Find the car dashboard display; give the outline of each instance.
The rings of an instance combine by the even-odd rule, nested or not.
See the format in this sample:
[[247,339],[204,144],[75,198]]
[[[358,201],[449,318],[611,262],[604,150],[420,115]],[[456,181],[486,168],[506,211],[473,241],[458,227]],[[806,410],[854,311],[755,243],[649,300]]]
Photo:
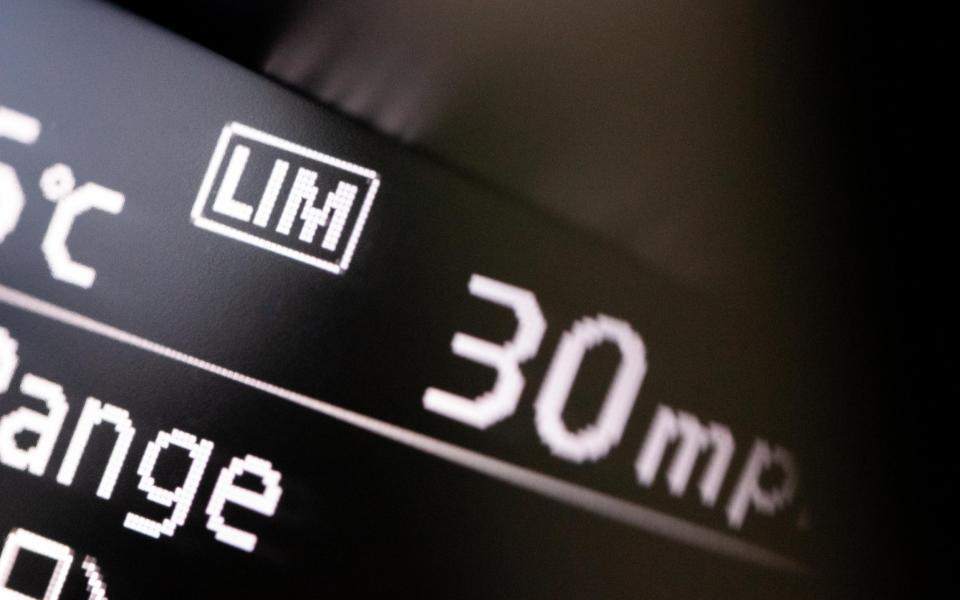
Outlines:
[[650,597],[797,598],[811,595],[814,516],[807,497],[794,402],[800,393],[784,336],[762,316],[696,290],[573,228],[155,25],[111,6],[92,3],[0,1],[0,542],[0,598],[298,598],[412,592],[421,597]]

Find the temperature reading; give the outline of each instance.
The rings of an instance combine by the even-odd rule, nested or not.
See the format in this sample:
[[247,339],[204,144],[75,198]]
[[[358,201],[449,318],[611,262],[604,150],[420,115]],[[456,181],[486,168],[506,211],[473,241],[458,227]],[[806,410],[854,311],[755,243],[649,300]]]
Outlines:
[[[83,288],[90,288],[96,279],[96,269],[72,259],[67,243],[74,222],[81,215],[93,209],[116,215],[122,211],[125,199],[123,194],[92,182],[77,186],[73,171],[69,166],[59,163],[46,169],[40,179],[39,186],[44,197],[57,205],[46,232],[41,247],[52,276],[56,279]],[[8,164],[0,163],[0,244],[15,230],[27,200],[22,185],[15,170]],[[35,118],[0,106],[0,138],[6,138],[29,146],[36,142],[42,129],[40,122]]]
[[85,212],[94,209],[115,215],[120,213],[124,205],[124,195],[95,183],[86,183],[76,188],[72,169],[61,163],[48,168],[41,178],[40,187],[47,199],[57,204],[42,244],[42,250],[53,277],[61,281],[85,288],[90,288],[93,284],[97,274],[94,268],[77,262],[72,259],[67,245],[67,240],[75,220]]
[[[16,228],[25,203],[25,196],[16,172],[12,166],[0,162],[0,244]],[[0,139],[9,139],[24,145],[31,145],[35,143],[40,134],[41,126],[39,121],[34,118],[19,112],[0,106]]]

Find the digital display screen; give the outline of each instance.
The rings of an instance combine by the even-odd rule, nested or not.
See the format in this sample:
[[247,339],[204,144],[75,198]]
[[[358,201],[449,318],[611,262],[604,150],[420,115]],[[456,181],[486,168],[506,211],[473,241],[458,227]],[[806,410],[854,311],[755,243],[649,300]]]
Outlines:
[[97,3],[2,1],[0,5],[0,542],[0,598],[298,598],[410,592],[422,597],[500,597],[791,598],[811,595],[810,531],[817,526],[806,498],[784,337],[761,316],[703,294],[593,238],[154,25]]

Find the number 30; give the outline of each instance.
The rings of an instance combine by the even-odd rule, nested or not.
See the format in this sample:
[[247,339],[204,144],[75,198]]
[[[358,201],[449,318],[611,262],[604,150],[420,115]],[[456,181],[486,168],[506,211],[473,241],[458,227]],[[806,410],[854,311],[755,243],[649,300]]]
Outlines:
[[[562,336],[535,402],[535,425],[542,442],[557,456],[578,463],[601,460],[620,441],[647,370],[646,349],[643,340],[626,322],[603,315],[579,319]],[[435,388],[428,388],[422,399],[426,409],[480,429],[485,429],[513,415],[525,384],[520,365],[536,356],[547,325],[535,296],[532,292],[474,273],[468,287],[471,295],[510,308],[514,313],[519,324],[512,340],[500,345],[459,332],[454,335],[450,346],[456,355],[497,370],[497,378],[493,389],[473,399]],[[563,421],[563,414],[574,382],[586,353],[604,343],[613,343],[619,350],[620,362],[595,422],[576,432],[570,431]]]

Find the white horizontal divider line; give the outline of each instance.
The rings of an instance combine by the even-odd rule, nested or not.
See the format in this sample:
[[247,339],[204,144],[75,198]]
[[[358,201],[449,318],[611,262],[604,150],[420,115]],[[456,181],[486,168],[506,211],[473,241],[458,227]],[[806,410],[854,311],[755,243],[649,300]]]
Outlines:
[[491,477],[587,511],[687,545],[739,560],[782,571],[799,574],[809,574],[807,566],[785,555],[735,537],[663,512],[489,456],[331,404],[223,367],[125,331],[4,285],[0,283],[0,302],[8,305],[208,372],[304,407],[353,426]]

